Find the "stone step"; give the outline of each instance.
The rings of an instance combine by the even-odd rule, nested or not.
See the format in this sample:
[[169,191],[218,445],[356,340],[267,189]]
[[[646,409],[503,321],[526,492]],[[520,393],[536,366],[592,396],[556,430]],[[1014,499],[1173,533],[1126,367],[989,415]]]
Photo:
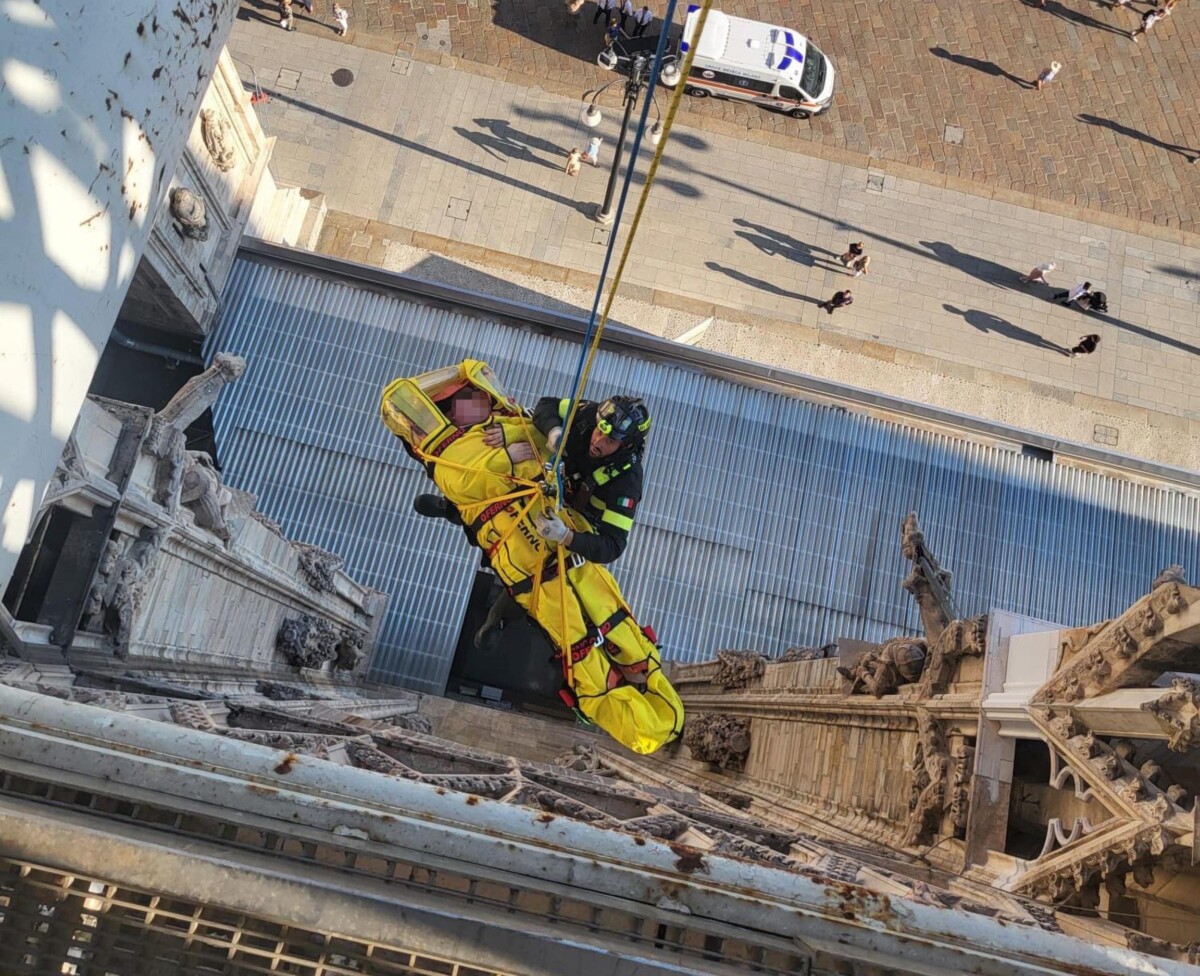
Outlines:
[[302,188],[300,192],[308,204],[303,223],[301,227],[296,245],[302,249],[311,251],[315,250],[328,210],[325,193],[307,188]]

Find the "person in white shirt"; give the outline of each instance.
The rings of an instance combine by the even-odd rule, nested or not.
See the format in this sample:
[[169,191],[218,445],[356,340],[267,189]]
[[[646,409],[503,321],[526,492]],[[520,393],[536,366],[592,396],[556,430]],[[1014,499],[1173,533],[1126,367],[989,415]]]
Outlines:
[[648,6],[643,6],[640,10],[633,14],[635,22],[635,26],[632,33],[632,37],[638,37],[644,34],[653,19],[653,14]]
[[609,19],[609,14],[616,6],[618,0],[597,0],[597,9],[594,15],[593,20],[593,24],[601,22],[606,26]]
[[629,18],[634,16],[634,0],[623,0],[622,4],[619,11],[620,15],[620,29],[629,33]]
[[1068,306],[1074,303],[1086,301],[1091,292],[1092,283],[1087,281],[1078,284],[1068,291],[1056,293],[1055,297],[1063,306]]
[[1039,282],[1048,284],[1048,274],[1057,268],[1055,262],[1047,262],[1038,265],[1031,270],[1028,275],[1019,276],[1020,281],[1027,284],[1035,282]]

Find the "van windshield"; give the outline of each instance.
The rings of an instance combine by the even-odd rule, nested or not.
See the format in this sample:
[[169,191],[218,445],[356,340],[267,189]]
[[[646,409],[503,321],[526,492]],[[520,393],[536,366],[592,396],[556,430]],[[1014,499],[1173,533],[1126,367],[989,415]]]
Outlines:
[[812,98],[819,98],[825,85],[827,72],[827,62],[825,56],[809,41],[801,79],[801,87]]

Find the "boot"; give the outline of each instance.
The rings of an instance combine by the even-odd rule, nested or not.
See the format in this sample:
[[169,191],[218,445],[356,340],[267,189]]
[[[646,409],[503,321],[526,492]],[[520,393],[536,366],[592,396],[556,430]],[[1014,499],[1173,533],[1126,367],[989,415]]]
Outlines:
[[506,590],[502,590],[500,595],[492,605],[484,622],[474,636],[474,647],[483,649],[490,635],[495,632],[501,632],[505,627],[508,619],[512,612],[520,608]]
[[448,501],[442,496],[435,494],[420,494],[414,498],[413,505],[414,510],[421,516],[429,518],[441,518],[450,520],[451,507]]

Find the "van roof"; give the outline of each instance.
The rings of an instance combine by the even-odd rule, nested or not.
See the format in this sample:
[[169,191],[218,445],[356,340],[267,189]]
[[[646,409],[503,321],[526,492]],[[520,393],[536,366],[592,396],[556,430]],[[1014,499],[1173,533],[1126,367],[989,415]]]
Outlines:
[[[807,42],[803,35],[786,28],[725,14],[715,10],[710,10],[696,53],[698,58],[734,65],[749,71],[768,74],[781,73],[790,80],[797,81],[802,73]],[[699,5],[689,5],[681,52],[685,53],[695,31],[700,11]]]

